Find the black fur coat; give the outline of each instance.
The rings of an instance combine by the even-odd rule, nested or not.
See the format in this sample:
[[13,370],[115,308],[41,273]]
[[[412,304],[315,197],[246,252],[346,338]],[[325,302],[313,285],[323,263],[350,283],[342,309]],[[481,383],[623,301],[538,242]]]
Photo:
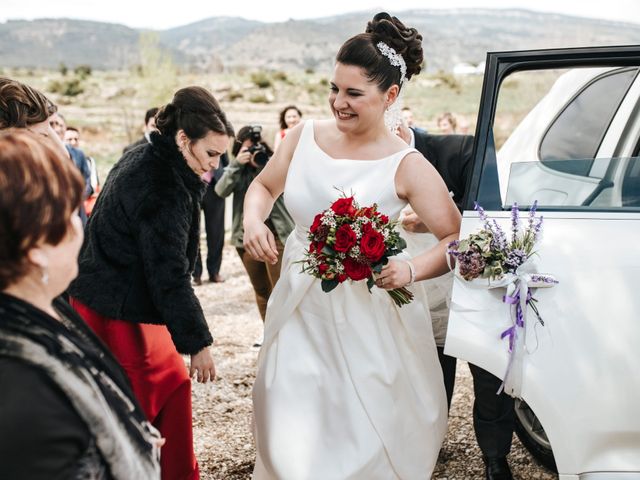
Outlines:
[[104,185],[85,230],[85,239],[79,258],[79,275],[69,288],[69,294],[103,316],[139,323],[166,324],[179,353],[194,354],[212,343],[212,338],[206,323],[202,309],[190,283],[198,248],[200,232],[200,204],[205,186],[197,174],[189,168],[173,139],[154,133],[151,138],[152,143],[138,147],[126,153],[112,169]]

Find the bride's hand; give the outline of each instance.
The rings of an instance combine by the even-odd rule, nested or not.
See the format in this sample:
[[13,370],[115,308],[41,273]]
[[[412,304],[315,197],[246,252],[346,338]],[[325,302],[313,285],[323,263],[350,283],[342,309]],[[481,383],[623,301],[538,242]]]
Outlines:
[[376,285],[380,288],[387,290],[391,290],[404,287],[411,281],[412,274],[409,266],[406,261],[390,260],[388,264],[383,267],[381,272],[376,279]]
[[244,223],[244,234],[243,239],[244,243],[244,247],[251,256],[256,260],[276,264],[278,260],[278,252],[273,234],[269,228],[262,222],[258,221],[252,221]]

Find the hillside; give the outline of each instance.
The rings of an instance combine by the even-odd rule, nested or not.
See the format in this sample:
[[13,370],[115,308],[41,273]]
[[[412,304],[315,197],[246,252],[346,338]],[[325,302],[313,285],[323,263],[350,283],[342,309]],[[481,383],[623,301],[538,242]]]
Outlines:
[[[296,70],[308,68],[323,71],[330,69],[337,48],[347,37],[361,31],[374,11],[363,11],[338,16],[307,20],[294,20],[278,23],[265,23],[238,18],[216,17],[172,29],[157,32],[162,45],[171,53],[176,64],[191,70],[210,71],[241,69],[263,69]],[[596,45],[640,44],[640,25],[513,9],[455,9],[451,10],[413,10],[393,13],[423,33],[428,70],[450,70],[459,62],[480,63],[488,51]],[[62,62],[71,67],[81,64],[87,64],[100,69],[117,69],[128,68],[139,63],[138,38],[141,32],[121,25],[65,19],[43,19],[31,21],[13,20],[0,24],[0,65],[8,67],[55,68]]]

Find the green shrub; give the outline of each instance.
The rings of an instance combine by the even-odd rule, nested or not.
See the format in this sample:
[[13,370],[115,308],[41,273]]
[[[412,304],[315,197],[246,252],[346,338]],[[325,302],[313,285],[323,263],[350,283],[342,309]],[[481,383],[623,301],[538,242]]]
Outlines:
[[288,77],[286,73],[282,71],[277,71],[273,73],[273,79],[277,81],[288,82]]
[[229,101],[242,100],[244,96],[242,92],[238,91],[230,91],[227,97]]
[[460,84],[453,74],[440,70],[435,76],[436,79],[440,81],[443,85],[457,93],[461,93],[461,86]]
[[258,87],[262,89],[268,88],[272,86],[272,82],[265,72],[256,72],[251,74],[251,81]]
[[78,65],[74,70],[75,74],[81,79],[85,79],[92,74],[92,67],[88,65]]
[[81,83],[81,80],[77,78],[72,78],[65,80],[59,81],[55,80],[50,83],[48,88],[51,92],[60,94],[64,96],[73,97],[78,95],[84,92],[84,88]]
[[267,97],[263,94],[255,94],[250,97],[249,100],[252,103],[267,103],[265,104],[271,103]]

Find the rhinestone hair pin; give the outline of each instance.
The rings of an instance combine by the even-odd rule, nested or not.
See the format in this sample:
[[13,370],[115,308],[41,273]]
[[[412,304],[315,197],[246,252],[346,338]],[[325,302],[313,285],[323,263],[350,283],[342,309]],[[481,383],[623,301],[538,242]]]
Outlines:
[[401,76],[400,81],[401,86],[405,82],[406,78],[406,74],[407,70],[406,63],[402,55],[398,54],[394,49],[384,42],[380,41],[376,45],[379,50],[381,54],[388,58],[392,66],[400,67]]

